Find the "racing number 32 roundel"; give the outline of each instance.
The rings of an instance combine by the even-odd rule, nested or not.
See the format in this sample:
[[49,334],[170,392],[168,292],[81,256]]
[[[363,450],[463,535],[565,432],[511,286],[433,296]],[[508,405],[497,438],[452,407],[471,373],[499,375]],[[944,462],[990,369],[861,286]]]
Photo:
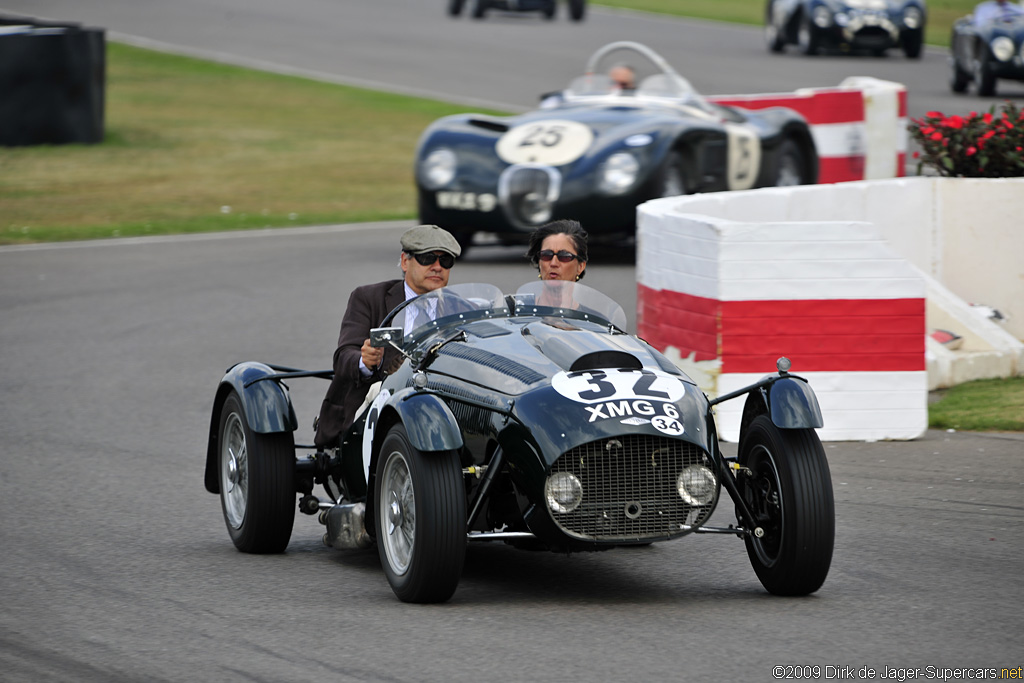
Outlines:
[[674,404],[685,395],[685,384],[677,378],[661,371],[646,368],[641,370],[629,369],[608,369],[561,372],[552,377],[551,386],[560,395],[572,401],[583,404],[589,422],[611,419],[617,419],[628,424],[640,424],[649,423],[658,430],[668,435],[677,436],[684,432],[680,411]]

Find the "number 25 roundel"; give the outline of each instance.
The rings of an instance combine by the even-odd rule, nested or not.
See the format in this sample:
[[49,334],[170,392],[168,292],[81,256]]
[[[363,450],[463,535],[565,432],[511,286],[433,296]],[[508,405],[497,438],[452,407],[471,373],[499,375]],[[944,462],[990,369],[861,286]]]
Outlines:
[[614,400],[625,400],[642,399],[661,402],[676,402],[685,395],[685,384],[678,378],[660,370],[646,369],[617,369],[585,370],[573,372],[560,372],[552,377],[551,384],[555,391],[566,398],[579,403],[593,403]]

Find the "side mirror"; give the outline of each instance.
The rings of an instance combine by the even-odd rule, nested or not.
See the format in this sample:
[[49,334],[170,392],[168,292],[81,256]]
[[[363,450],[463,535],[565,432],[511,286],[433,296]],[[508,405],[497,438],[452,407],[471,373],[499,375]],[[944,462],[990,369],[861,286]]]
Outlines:
[[404,338],[404,331],[402,327],[387,327],[383,328],[375,328],[370,330],[370,338],[371,346],[375,348],[387,347],[388,346],[400,347]]

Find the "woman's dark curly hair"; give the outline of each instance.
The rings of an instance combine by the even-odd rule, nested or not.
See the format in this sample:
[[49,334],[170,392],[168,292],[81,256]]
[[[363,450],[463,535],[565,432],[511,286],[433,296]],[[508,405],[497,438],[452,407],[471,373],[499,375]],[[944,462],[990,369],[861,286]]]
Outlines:
[[[530,234],[528,250],[525,255],[539,272],[539,261],[538,254],[545,239],[552,235],[565,234],[572,242],[579,261],[585,264],[588,260],[588,234],[577,220],[562,219],[545,224]],[[580,273],[579,280],[585,276],[586,270]]]

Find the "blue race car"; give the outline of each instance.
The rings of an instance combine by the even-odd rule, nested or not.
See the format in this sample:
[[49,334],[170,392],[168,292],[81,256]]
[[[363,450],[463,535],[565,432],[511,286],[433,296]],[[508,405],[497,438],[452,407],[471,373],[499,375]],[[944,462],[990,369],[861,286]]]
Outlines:
[[[690,193],[816,183],[818,175],[818,158],[808,124],[802,116],[789,108],[777,107],[751,111],[709,102],[654,51],[639,43],[619,42],[604,46],[591,56],[584,74],[532,112],[509,117],[463,114],[445,117],[432,123],[422,135],[416,152],[415,167],[420,222],[445,227],[467,248],[476,233],[491,233],[501,244],[524,244],[530,232],[549,221],[564,218],[580,220],[595,242],[616,243],[634,235],[637,205],[649,199]],[[650,63],[634,91],[621,89],[598,67],[612,55],[624,54],[632,61],[639,57]]]
[[[474,0],[472,14],[473,18],[479,19],[484,17],[489,9],[494,9],[513,12],[527,12],[540,11],[546,19],[553,19],[557,11],[557,0]],[[567,0],[570,18],[574,21],[580,21],[585,17],[586,0]],[[466,0],[448,0],[448,13],[452,16],[460,15],[466,3]]]
[[919,58],[922,50],[926,17],[925,0],[767,0],[765,19],[765,38],[770,52],[782,52],[787,44],[797,44],[802,54],[813,55],[826,48],[850,50],[866,50],[880,55],[890,48],[902,48],[907,58]]
[[1000,78],[1024,82],[1024,8],[1017,4],[993,0],[979,4],[974,13],[956,21],[952,27],[951,46],[951,60],[952,73],[950,85],[953,92],[964,93],[972,81],[979,96],[992,96],[996,95],[996,81]]

